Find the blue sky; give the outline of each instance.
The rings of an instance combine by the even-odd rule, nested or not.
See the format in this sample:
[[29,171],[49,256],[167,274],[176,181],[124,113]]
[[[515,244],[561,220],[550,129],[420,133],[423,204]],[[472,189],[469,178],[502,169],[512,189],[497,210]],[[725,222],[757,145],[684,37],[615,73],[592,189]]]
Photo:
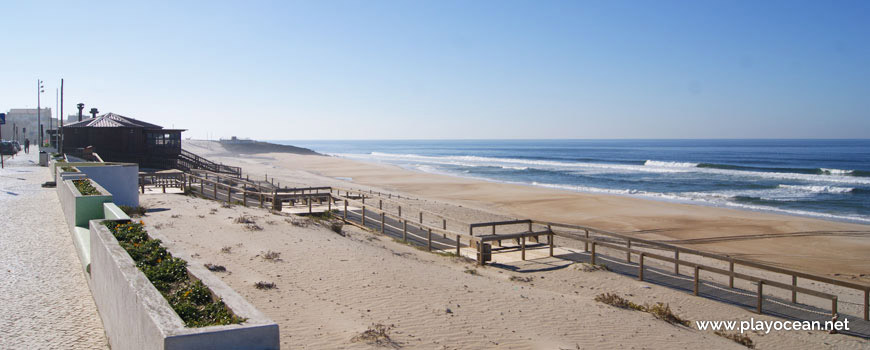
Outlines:
[[525,138],[866,138],[870,128],[870,1],[371,1],[96,2],[17,1],[0,3],[3,24],[0,34],[0,110],[36,106],[36,79],[46,80],[45,103],[52,107],[61,76],[65,79],[65,111],[72,112],[76,102],[170,127],[189,128],[184,137],[204,138],[236,136],[266,139]]

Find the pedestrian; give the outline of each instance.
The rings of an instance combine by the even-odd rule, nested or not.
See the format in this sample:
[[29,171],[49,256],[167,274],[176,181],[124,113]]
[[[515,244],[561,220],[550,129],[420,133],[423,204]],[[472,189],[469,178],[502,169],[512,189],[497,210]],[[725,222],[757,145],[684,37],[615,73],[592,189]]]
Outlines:
[[26,155],[27,154],[29,153],[29,149],[30,143],[29,139],[25,139],[24,147]]

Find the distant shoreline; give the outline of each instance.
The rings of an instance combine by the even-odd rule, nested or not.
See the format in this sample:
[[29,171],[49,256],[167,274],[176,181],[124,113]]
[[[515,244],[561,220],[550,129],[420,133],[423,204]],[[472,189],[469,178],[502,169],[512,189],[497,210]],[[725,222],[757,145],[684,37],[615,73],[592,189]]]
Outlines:
[[310,149],[306,148],[261,141],[253,140],[223,141],[201,140],[190,139],[185,141],[211,141],[220,144],[223,148],[229,152],[240,154],[276,153],[286,153],[304,155],[323,155]]

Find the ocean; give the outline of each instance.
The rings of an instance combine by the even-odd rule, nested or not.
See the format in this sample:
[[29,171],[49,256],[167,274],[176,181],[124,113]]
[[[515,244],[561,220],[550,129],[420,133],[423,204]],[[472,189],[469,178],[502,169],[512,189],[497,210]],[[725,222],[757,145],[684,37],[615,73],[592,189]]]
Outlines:
[[363,161],[386,163],[417,171],[580,192],[609,194],[804,216],[870,224],[870,140],[754,140],[399,140],[375,141],[273,141],[312,149],[321,153]]

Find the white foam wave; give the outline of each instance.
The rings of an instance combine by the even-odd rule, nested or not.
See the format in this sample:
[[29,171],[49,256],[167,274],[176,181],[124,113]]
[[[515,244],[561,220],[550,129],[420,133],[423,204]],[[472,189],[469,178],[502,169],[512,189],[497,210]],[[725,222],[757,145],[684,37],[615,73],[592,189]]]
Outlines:
[[[751,195],[745,191],[741,193],[734,192],[730,193],[714,192],[691,192],[669,193],[650,192],[637,190],[624,190],[555,184],[539,183],[535,182],[531,185],[549,188],[581,192],[636,196],[656,199],[708,205],[733,207],[738,209],[769,212],[808,217],[813,217],[825,219],[866,223],[870,223],[870,218],[850,215],[839,215],[801,210],[786,209],[769,206],[734,202],[733,199],[738,196]],[[773,190],[756,190],[756,192],[769,191]],[[769,199],[786,201],[786,199]]]
[[837,194],[853,192],[854,188],[844,187],[829,186],[797,185],[787,185],[781,184],[777,187],[784,189],[791,190],[804,191],[814,193],[826,193]]
[[669,168],[691,168],[696,167],[700,164],[696,163],[686,162],[658,161],[652,160],[646,160],[644,164],[645,166],[649,166]]
[[820,169],[823,174],[830,175],[840,175],[838,176],[851,175],[853,172],[853,170],[832,169],[827,168],[822,168]]
[[403,154],[376,152],[368,154],[333,154],[342,157],[365,160],[385,162],[460,166],[467,167],[481,167],[485,166],[500,167],[507,169],[524,168],[573,172],[579,175],[603,173],[657,173],[661,174],[674,173],[687,173],[691,172],[716,176],[721,176],[745,178],[760,178],[784,180],[795,180],[826,184],[836,183],[841,184],[859,184],[870,185],[870,177],[858,177],[834,174],[824,175],[777,172],[765,172],[728,169],[706,168],[697,167],[698,163],[680,162],[671,162],[648,160],[643,165],[600,163],[574,162],[494,157],[470,156],[428,156],[413,154]]

